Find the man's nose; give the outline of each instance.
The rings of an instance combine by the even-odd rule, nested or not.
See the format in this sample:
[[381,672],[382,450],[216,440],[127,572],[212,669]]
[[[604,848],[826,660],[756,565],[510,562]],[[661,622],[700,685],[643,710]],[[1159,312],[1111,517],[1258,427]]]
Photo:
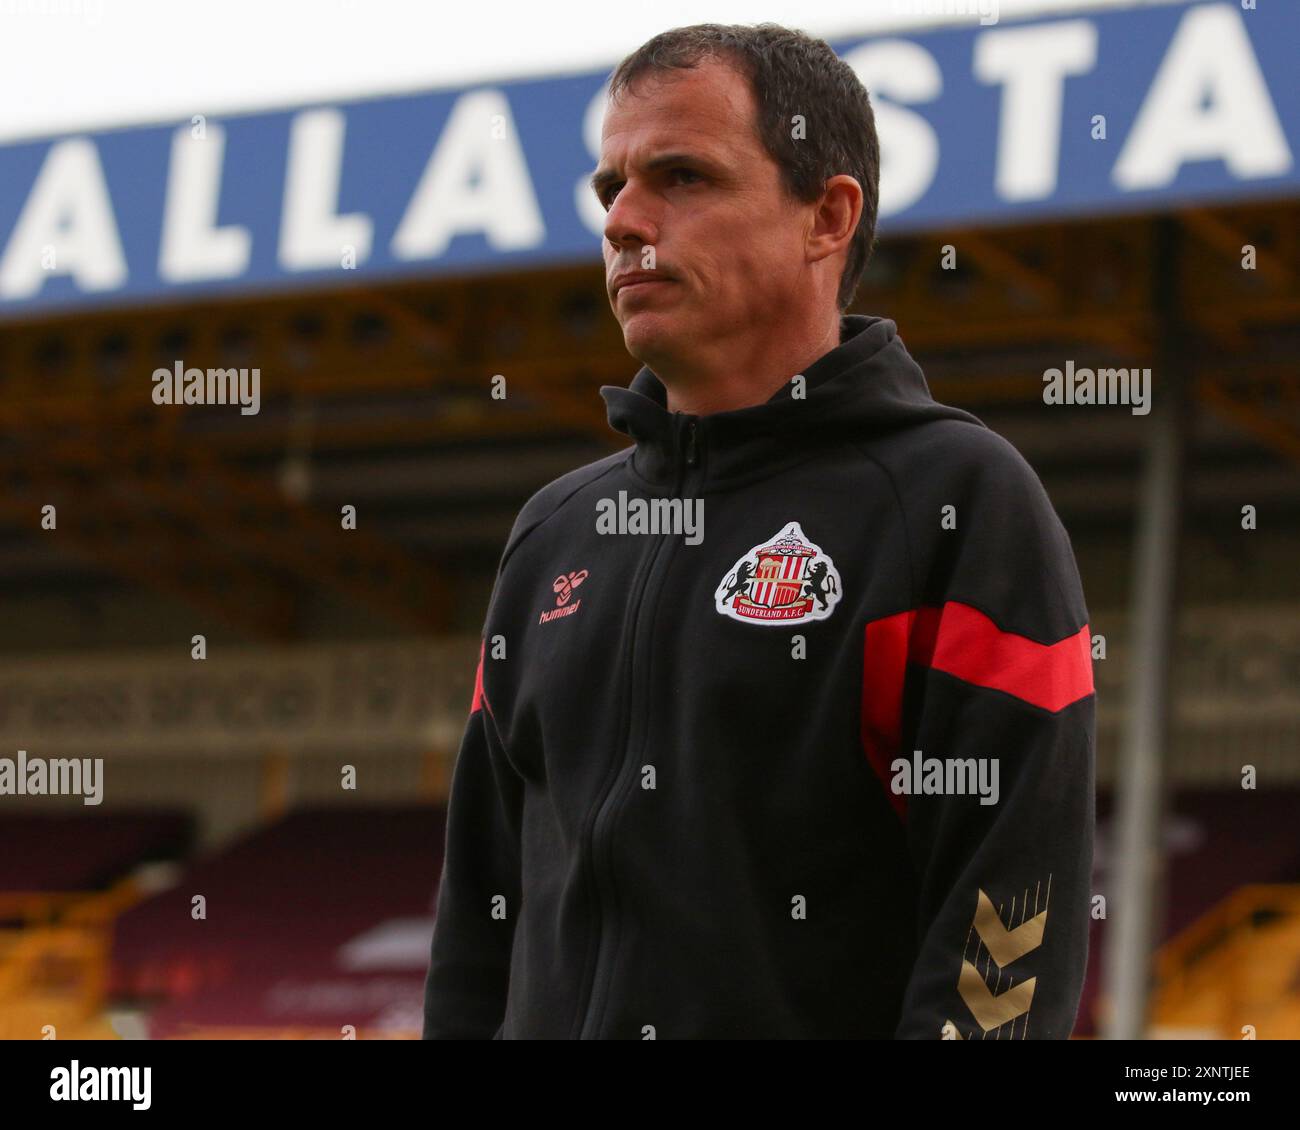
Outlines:
[[629,184],[625,184],[619,191],[606,217],[604,232],[605,238],[616,248],[638,249],[642,246],[658,242],[657,223],[648,206],[648,200]]

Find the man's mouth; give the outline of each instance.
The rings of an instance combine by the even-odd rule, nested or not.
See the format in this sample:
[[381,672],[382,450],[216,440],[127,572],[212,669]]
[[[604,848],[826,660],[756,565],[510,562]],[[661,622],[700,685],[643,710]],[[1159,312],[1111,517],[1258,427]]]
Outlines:
[[625,275],[616,277],[614,281],[615,295],[628,291],[644,288],[650,285],[676,281],[667,276],[648,272],[630,272]]

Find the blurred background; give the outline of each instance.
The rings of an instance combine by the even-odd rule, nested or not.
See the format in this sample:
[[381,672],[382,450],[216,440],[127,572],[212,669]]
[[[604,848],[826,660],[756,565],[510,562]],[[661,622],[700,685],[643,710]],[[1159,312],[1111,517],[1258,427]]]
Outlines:
[[[451,13],[411,2],[177,5],[29,1],[0,8],[0,761],[102,758],[101,795],[0,795],[0,1036],[310,1038],[418,1036],[450,771],[470,703],[479,632],[503,544],[520,504],[550,479],[619,448],[596,389],[636,373],[604,294],[599,211],[584,186],[598,155],[604,83],[616,61],[654,33],[683,23],[779,21],[826,37],[872,91],[883,148],[880,245],[852,310],[892,317],[939,399],[968,408],[1014,443],[1039,473],[1073,540],[1090,610],[1098,698],[1097,903],[1078,1037],[1300,1038],[1300,152],[1299,7],[1219,0],[1185,3],[708,3],[623,13],[592,4]],[[1045,404],[1043,373],[1066,367],[1150,367],[1153,410]],[[255,370],[257,406],[157,403],[155,370]]]

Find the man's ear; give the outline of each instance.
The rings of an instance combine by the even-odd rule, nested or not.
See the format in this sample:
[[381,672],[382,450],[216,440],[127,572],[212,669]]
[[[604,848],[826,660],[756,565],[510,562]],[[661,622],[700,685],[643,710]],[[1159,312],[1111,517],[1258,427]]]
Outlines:
[[814,262],[842,250],[847,254],[862,214],[863,192],[857,179],[846,174],[839,174],[828,179],[814,210],[812,229],[809,234],[808,246],[810,261]]

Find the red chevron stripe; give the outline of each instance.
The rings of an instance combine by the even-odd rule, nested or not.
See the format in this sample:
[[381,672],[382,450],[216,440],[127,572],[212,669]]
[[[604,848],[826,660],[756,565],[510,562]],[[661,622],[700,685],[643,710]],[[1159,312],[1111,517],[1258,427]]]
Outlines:
[[916,613],[909,611],[868,623],[865,630],[861,720],[861,738],[868,762],[885,789],[885,793],[901,821],[906,818],[906,798],[889,788],[890,775],[889,764],[898,754],[901,742],[902,698],[911,632]]
[[485,650],[485,640],[481,640],[480,655],[477,667],[470,711],[471,715],[480,708],[487,705],[483,684],[483,666]]
[[974,607],[957,602],[949,602],[940,609],[921,609],[908,660],[939,670],[970,683],[1007,693],[1041,709],[1057,712],[1094,691],[1090,649],[1090,631],[1086,624],[1076,633],[1049,646],[997,627],[993,620]]
[[908,663],[942,671],[971,684],[1006,693],[1032,705],[1054,713],[1094,692],[1089,625],[1050,646],[999,628],[983,611],[952,600],[939,607],[928,606],[900,613],[865,625],[861,735],[868,762],[885,785],[888,798],[901,819],[906,813],[906,798],[889,790],[890,764],[900,753],[903,684]]

